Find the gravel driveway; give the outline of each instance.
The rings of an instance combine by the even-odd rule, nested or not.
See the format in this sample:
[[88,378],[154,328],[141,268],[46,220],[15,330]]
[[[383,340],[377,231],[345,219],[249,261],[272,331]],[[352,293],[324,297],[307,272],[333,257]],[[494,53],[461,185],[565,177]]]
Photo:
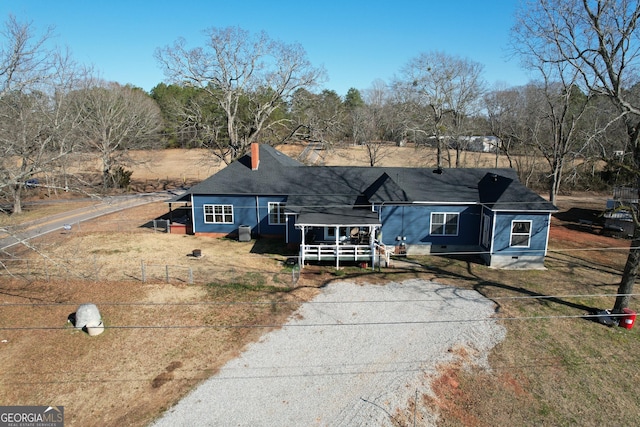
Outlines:
[[[454,360],[457,352],[449,350],[463,346],[473,357],[473,363],[487,367],[487,353],[506,336],[504,328],[491,319],[495,305],[475,291],[463,290],[426,281],[415,279],[386,285],[359,285],[349,282],[334,283],[326,287],[320,295],[300,308],[283,328],[270,332],[246,349],[242,355],[226,364],[221,371],[193,391],[156,422],[156,426],[397,426],[396,414],[400,414],[413,425],[413,410],[408,408],[418,394],[431,394],[430,382],[437,374],[437,364]],[[417,425],[433,425],[438,417],[419,405]]]

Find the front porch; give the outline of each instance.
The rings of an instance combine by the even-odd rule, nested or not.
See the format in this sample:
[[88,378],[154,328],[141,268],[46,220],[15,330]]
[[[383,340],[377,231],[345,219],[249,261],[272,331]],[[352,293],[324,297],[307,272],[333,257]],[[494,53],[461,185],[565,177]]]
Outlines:
[[340,268],[341,263],[350,262],[366,262],[372,266],[381,265],[381,260],[384,260],[384,265],[389,266],[391,251],[375,238],[380,226],[379,224],[362,224],[356,225],[340,224],[336,225],[314,224],[297,224],[296,227],[302,231],[302,241],[300,245],[299,260],[302,268],[308,261],[335,261],[336,268]]
[[351,262],[366,262],[373,267],[379,261],[380,245],[375,238],[381,227],[377,212],[370,209],[338,207],[317,207],[312,210],[299,213],[295,220],[295,227],[301,231],[301,236],[299,260],[301,268],[309,261],[335,261],[335,267],[340,268],[340,263]]

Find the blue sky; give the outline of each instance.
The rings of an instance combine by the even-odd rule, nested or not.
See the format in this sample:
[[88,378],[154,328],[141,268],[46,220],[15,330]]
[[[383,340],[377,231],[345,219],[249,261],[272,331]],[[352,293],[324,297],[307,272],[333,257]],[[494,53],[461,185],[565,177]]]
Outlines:
[[237,26],[253,32],[264,30],[269,36],[287,43],[301,43],[313,65],[324,66],[330,79],[323,86],[344,96],[349,88],[366,89],[377,79],[388,81],[412,58],[423,52],[440,51],[484,64],[484,77],[490,86],[498,82],[511,86],[526,84],[529,78],[509,52],[508,42],[517,0],[451,0],[341,1],[327,0],[316,2],[298,1],[243,1],[193,0],[189,1],[147,0],[0,0],[0,11],[4,20],[11,13],[21,21],[30,21],[39,31],[53,25],[56,44],[69,47],[76,61],[95,66],[103,79],[131,84],[148,90],[166,79],[153,55],[156,49],[171,44],[179,37],[184,37],[192,47],[205,45],[203,30],[213,27]]

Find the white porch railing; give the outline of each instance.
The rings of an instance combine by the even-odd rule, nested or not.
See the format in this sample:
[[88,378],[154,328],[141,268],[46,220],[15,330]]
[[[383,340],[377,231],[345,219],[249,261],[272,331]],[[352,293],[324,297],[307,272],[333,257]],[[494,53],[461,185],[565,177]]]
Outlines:
[[[390,266],[390,260],[394,248],[390,248],[380,242],[376,241],[373,243],[375,253],[373,254],[370,245],[352,245],[348,244],[334,245],[329,244],[309,245],[301,245],[301,260],[306,261],[364,261],[371,262],[374,254],[374,265],[384,265],[386,267]],[[381,260],[385,260],[384,264],[382,264]]]
[[347,261],[351,260],[356,261],[369,261],[371,258],[371,248],[367,245],[335,245],[325,244],[323,245],[303,245],[302,249],[303,255],[303,259],[311,261],[333,260],[338,259],[343,261]]

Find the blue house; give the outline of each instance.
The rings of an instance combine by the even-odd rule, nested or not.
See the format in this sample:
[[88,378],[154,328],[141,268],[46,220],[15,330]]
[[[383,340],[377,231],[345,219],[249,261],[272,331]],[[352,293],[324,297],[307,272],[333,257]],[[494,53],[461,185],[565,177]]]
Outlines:
[[558,208],[520,183],[514,170],[466,168],[445,169],[386,167],[306,166],[269,146],[253,144],[251,152],[195,186],[171,202],[189,202],[191,209],[192,232],[197,235],[238,236],[242,241],[255,237],[281,237],[286,243],[299,247],[301,266],[310,261],[334,261],[338,267],[344,261],[388,262],[391,254],[471,253],[480,255],[489,266],[497,268],[543,268],[547,247],[551,215]]

